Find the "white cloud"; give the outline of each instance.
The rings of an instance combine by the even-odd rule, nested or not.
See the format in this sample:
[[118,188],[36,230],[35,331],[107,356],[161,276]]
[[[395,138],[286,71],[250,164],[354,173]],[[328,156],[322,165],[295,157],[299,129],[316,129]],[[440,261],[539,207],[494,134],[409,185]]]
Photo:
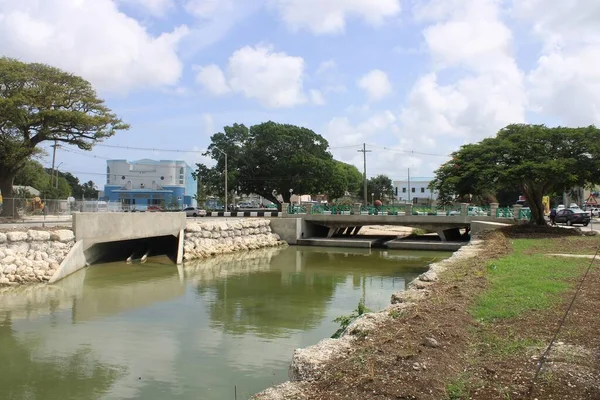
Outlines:
[[344,32],[347,19],[354,17],[362,19],[368,23],[375,26],[382,24],[385,19],[398,15],[401,11],[400,0],[316,0],[271,0],[279,12],[283,20],[294,31],[303,29],[308,30],[315,34],[332,34]]
[[33,2],[25,2],[21,0],[4,0],[0,4],[0,53],[7,56],[17,58],[27,62],[41,62],[50,64],[77,74],[89,80],[100,90],[124,93],[135,89],[177,84],[183,68],[177,53],[178,42],[189,32],[185,25],[177,27],[171,32],[153,36],[137,21],[120,12],[113,0],[96,0],[89,2],[62,0],[48,0]]
[[187,0],[184,6],[185,10],[189,13],[198,17],[205,18],[210,18],[215,16],[219,14],[233,11],[236,6],[236,2],[233,0]]
[[[303,58],[290,56],[282,52],[274,52],[270,46],[258,45],[254,47],[247,46],[235,51],[229,59],[226,75],[217,66],[209,66],[212,75],[220,78],[219,74],[223,75],[223,85],[217,86],[222,89],[226,85],[234,92],[242,93],[248,98],[256,99],[265,106],[271,108],[280,108],[291,107],[305,103],[307,98],[303,88],[304,62]],[[211,90],[207,82],[201,79],[201,83]],[[223,94],[224,90],[219,93],[217,89],[214,94]]]
[[223,72],[217,65],[212,64],[207,66],[202,67],[198,67],[198,72],[196,76],[196,82],[204,86],[211,94],[216,95],[222,95],[230,92],[231,90],[227,82]]
[[[432,0],[415,7],[416,20],[431,22],[423,31],[426,47],[433,61],[433,70],[419,78],[411,90],[406,106],[401,111],[402,134],[401,138],[430,137],[446,141],[443,152],[455,149],[464,142],[477,141],[484,137],[493,135],[502,127],[510,123],[524,122],[527,103],[523,75],[518,68],[512,53],[512,34],[500,19],[499,3],[494,0]],[[451,68],[455,77],[458,70],[458,77],[442,85],[440,76]],[[459,138],[451,141],[447,137]]]
[[323,62],[319,65],[319,66],[316,72],[317,75],[321,75],[332,70],[335,70],[337,67],[337,63],[333,60],[328,60]]
[[359,88],[363,89],[366,93],[370,101],[376,101],[380,100],[388,95],[392,92],[392,86],[386,73],[378,69],[376,69],[371,71],[358,80],[357,84]]
[[156,17],[161,17],[165,15],[169,11],[175,8],[174,0],[117,0],[118,2],[142,8],[150,14]]
[[310,91],[311,102],[316,105],[324,105],[326,102],[324,97],[320,90],[312,89]]
[[593,0],[577,0],[566,2],[551,0],[525,0],[521,2],[515,2],[513,10],[515,16],[531,23],[535,35],[540,39],[542,46],[542,53],[537,61],[535,69],[529,73],[527,79],[530,101],[534,110],[546,116],[551,116],[568,125],[577,125],[600,124],[600,118],[600,51],[600,2]]

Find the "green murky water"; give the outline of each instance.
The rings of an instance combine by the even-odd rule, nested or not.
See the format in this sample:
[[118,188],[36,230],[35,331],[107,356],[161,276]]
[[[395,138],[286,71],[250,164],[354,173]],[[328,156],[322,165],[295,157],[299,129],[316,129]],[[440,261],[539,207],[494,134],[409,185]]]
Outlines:
[[369,308],[377,310],[386,306],[393,291],[401,290],[431,262],[448,257],[450,253],[433,252],[289,247],[284,249],[268,249],[220,257],[187,264],[184,268],[178,268],[157,257],[143,265],[111,264],[99,265],[80,271],[54,286],[1,289],[0,294],[0,399],[64,400],[103,399],[233,399],[237,389],[237,399],[244,399],[269,386],[286,380],[288,366],[294,349],[311,345],[334,333],[338,326],[332,320],[353,310],[363,295]]

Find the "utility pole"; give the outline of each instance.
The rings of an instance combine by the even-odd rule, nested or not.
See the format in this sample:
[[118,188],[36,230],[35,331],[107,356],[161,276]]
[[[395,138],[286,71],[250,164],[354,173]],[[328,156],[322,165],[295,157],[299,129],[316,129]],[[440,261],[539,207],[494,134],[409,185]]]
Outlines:
[[411,194],[410,177],[410,168],[408,168],[408,202],[410,205],[411,201]]
[[366,154],[367,152],[371,152],[371,150],[366,150],[366,145],[367,144],[363,143],[363,149],[361,150],[356,150],[363,153],[364,163],[363,177],[364,189],[364,205],[367,206],[368,204],[367,184],[366,165],[367,167],[366,160]]
[[52,187],[54,183],[55,162],[56,154],[57,142],[55,138],[54,145],[50,146],[53,147],[52,169],[50,178],[50,186]]

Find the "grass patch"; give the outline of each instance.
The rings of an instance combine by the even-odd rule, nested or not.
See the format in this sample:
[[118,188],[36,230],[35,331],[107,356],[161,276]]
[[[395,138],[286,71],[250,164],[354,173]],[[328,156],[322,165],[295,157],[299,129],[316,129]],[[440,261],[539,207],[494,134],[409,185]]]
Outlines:
[[411,233],[410,236],[420,236],[424,235],[428,233],[429,232],[425,230],[420,228],[413,228]]
[[468,377],[463,374],[458,377],[450,382],[446,386],[446,400],[456,400],[469,398],[469,394]]
[[532,245],[527,250],[527,252],[532,254],[537,253],[551,253],[593,255],[600,244],[600,236],[596,236],[594,237],[564,237],[551,240],[546,239],[542,240],[532,240]]
[[514,354],[524,353],[529,349],[542,346],[544,342],[540,340],[518,338],[511,334],[504,336],[497,334],[490,330],[485,329],[480,332],[479,337],[481,341],[480,346],[484,346],[484,351],[490,355],[505,357],[516,355]]
[[495,319],[515,317],[524,312],[534,310],[546,309],[560,300],[559,294],[564,292],[572,286],[567,279],[578,276],[589,263],[586,259],[553,258],[540,254],[527,254],[532,247],[546,246],[545,241],[552,242],[547,239],[517,239],[512,241],[513,250],[512,254],[487,263],[487,278],[490,286],[483,294],[479,296],[471,310],[472,315],[478,320],[491,321]]

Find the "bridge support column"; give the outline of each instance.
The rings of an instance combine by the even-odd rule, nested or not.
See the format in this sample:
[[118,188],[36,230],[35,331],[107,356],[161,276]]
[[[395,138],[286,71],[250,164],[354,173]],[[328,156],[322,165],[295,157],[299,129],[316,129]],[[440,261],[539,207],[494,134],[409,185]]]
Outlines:
[[353,226],[346,228],[344,234],[346,236],[350,236],[352,235],[355,228],[356,227]]
[[331,227],[330,226],[327,236],[327,238],[332,238],[336,233],[338,229],[339,228]]
[[461,240],[460,228],[450,228],[452,229],[438,230],[437,229],[437,233],[441,240],[445,242],[446,241],[457,241]]
[[353,232],[354,237],[355,236],[358,235],[359,231],[361,230],[362,226],[356,226]]

